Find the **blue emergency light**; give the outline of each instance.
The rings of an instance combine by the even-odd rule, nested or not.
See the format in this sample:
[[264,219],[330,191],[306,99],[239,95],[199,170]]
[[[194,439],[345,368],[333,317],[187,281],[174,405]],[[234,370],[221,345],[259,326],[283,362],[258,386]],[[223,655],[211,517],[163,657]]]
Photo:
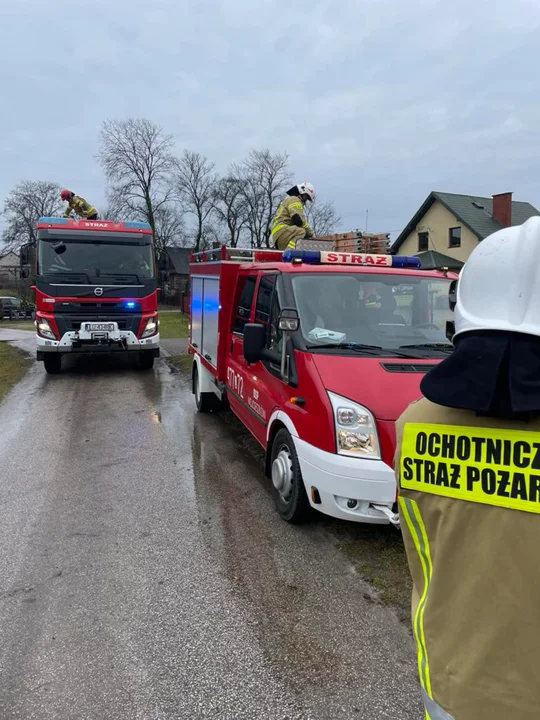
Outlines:
[[136,302],[134,301],[126,301],[125,303],[125,307],[129,309],[134,309],[136,306]]
[[421,261],[418,257],[412,256],[399,256],[395,255],[397,256],[392,256],[392,267],[413,268],[421,268]]
[[297,261],[309,264],[321,264],[321,255],[320,251],[287,249],[283,253],[283,261],[288,262]]
[[123,223],[123,226],[127,228],[147,229],[151,229],[151,227],[148,223],[144,222],[132,221],[128,221]]
[[282,258],[284,262],[294,262],[310,264],[351,265],[364,265],[372,266],[402,268],[421,268],[421,260],[413,256],[401,256],[383,255],[364,253],[359,253],[306,250],[300,250],[288,249],[283,252]]
[[41,217],[38,221],[39,223],[58,224],[67,224],[69,220],[68,218],[60,217]]

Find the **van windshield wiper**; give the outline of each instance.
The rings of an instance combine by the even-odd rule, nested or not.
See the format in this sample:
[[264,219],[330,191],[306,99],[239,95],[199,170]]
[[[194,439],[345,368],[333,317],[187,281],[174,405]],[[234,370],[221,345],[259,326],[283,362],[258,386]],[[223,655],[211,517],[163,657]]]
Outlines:
[[424,343],[405,345],[401,345],[399,349],[418,349],[435,350],[449,353],[453,351],[453,345],[444,342],[440,343],[431,343]]
[[344,349],[358,351],[381,351],[383,350],[382,346],[378,346],[352,342],[332,342],[320,344],[313,343],[306,345],[307,350],[316,349]]
[[355,352],[370,354],[380,357],[390,356],[394,356],[412,359],[424,357],[416,353],[402,352],[398,349],[384,348],[380,346],[351,342],[337,342],[331,343],[317,344],[313,343],[305,346],[308,350],[317,349],[340,349],[351,350]]

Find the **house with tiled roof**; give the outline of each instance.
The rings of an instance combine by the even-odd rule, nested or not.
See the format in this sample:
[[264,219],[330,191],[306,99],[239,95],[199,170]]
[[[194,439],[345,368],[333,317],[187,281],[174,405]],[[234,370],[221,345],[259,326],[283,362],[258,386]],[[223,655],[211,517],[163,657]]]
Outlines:
[[421,258],[423,267],[439,267],[443,265],[454,270],[459,270],[472,251],[485,237],[504,227],[521,224],[534,215],[540,215],[540,211],[528,202],[513,201],[511,193],[493,194],[492,198],[432,191],[393,244],[392,251],[404,255],[416,255]]

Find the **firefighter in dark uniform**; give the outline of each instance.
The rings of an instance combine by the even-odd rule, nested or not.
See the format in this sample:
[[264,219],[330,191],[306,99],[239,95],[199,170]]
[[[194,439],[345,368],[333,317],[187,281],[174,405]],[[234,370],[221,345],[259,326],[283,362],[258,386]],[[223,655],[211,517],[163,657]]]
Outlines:
[[397,422],[398,444],[395,465],[399,481],[399,504],[403,535],[413,582],[413,629],[417,645],[421,688],[428,720],[538,720],[540,713],[540,559],[540,217],[533,217],[521,226],[501,229],[477,245],[461,272],[453,299],[455,303],[454,353],[426,375],[420,385],[424,397],[410,406]]

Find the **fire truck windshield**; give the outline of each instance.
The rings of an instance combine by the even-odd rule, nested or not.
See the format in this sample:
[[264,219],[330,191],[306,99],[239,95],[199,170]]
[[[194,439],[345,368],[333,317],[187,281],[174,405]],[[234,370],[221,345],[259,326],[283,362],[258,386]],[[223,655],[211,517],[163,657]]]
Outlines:
[[448,300],[450,279],[388,273],[382,274],[352,272],[348,273],[305,273],[293,275],[292,284],[302,333],[307,345],[315,352],[320,345],[322,351],[330,351],[334,348],[341,350],[340,344],[352,352],[355,344],[369,346],[376,350],[410,348],[417,352],[448,352],[452,347],[446,337],[446,321],[453,319]]
[[[142,280],[154,277],[154,265],[152,244],[146,241],[139,241],[115,243],[110,240],[87,240],[82,242],[73,237],[40,239],[38,247],[38,275],[86,274],[90,278],[119,275],[133,275]],[[61,245],[61,252],[57,252],[54,247],[57,243]]]

